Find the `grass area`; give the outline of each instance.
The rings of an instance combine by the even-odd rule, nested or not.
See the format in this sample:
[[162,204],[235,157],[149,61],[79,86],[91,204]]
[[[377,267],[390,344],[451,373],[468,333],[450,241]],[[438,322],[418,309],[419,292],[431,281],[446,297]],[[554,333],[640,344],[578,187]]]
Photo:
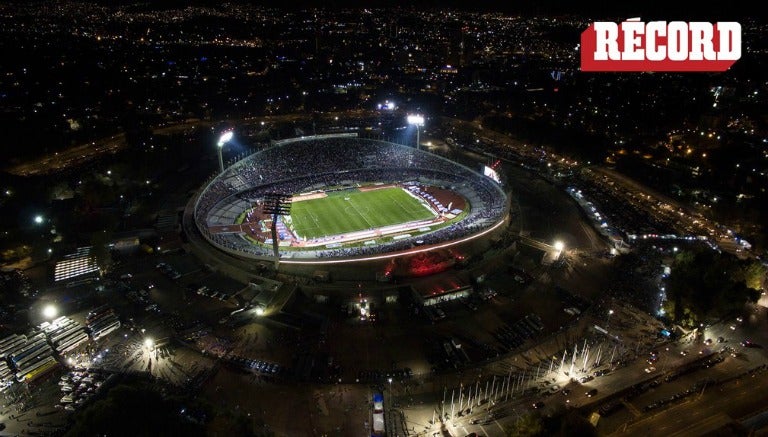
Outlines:
[[235,223],[236,224],[242,224],[245,220],[247,213],[252,209],[247,209],[249,210],[244,211],[236,218]]
[[391,187],[382,189],[362,192],[357,189],[331,193],[325,198],[297,202],[292,205],[290,214],[296,233],[303,238],[314,238],[341,234],[402,223],[433,218],[434,214],[413,197],[400,188]]

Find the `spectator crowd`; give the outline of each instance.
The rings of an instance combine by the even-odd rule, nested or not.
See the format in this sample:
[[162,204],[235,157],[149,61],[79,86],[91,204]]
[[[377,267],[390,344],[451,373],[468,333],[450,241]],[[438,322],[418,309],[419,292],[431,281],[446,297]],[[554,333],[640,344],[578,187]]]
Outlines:
[[450,189],[463,195],[470,203],[469,214],[461,221],[420,236],[364,247],[342,247],[319,250],[292,251],[293,256],[327,258],[360,256],[408,249],[417,244],[432,244],[459,238],[478,232],[491,226],[503,218],[506,210],[506,196],[496,182],[448,159],[409,147],[382,141],[346,137],[317,139],[309,137],[282,143],[246,157],[228,168],[221,174],[211,179],[198,198],[194,212],[198,230],[210,241],[224,248],[258,256],[267,256],[271,253],[268,247],[255,244],[237,233],[213,234],[208,231],[208,226],[233,224],[217,222],[222,216],[217,211],[230,208],[235,202],[251,204],[263,199],[265,193],[297,194],[325,188],[374,182],[391,183],[418,181]]

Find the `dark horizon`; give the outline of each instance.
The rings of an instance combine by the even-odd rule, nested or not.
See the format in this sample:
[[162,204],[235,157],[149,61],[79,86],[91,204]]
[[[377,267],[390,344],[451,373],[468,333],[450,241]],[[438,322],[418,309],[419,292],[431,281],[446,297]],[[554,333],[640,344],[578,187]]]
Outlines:
[[[688,1],[670,2],[666,1],[622,2],[595,0],[577,2],[560,0],[545,2],[530,1],[501,3],[488,0],[475,1],[457,0],[444,1],[434,0],[415,3],[411,1],[393,0],[380,0],[363,2],[348,0],[331,0],[327,1],[299,0],[286,1],[268,0],[263,1],[243,0],[235,0],[228,3],[258,5],[266,7],[291,10],[304,9],[318,9],[333,10],[342,9],[391,8],[495,12],[533,16],[545,16],[576,15],[590,17],[630,18],[639,16],[645,20],[699,20],[712,21],[755,17],[755,4],[741,2],[729,2],[727,7],[717,4]],[[196,6],[221,7],[223,2],[212,0],[180,0],[158,1],[118,0],[81,0],[85,3],[92,3],[108,6],[143,5],[163,9],[169,9]]]

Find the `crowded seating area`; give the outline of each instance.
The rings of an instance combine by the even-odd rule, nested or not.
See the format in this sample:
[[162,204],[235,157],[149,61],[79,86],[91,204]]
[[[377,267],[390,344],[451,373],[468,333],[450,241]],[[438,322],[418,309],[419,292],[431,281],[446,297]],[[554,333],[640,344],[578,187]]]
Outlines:
[[382,244],[362,247],[343,247],[319,250],[291,251],[291,257],[327,258],[350,257],[409,249],[419,240],[419,244],[433,244],[463,237],[486,229],[502,219],[506,210],[506,196],[497,183],[461,165],[436,155],[404,146],[382,141],[347,137],[309,138],[287,141],[248,156],[226,169],[222,174],[212,178],[199,196],[195,208],[195,219],[198,229],[205,238],[222,248],[254,256],[267,256],[272,251],[269,247],[257,245],[246,239],[239,233],[210,233],[208,229],[212,226],[233,224],[236,217],[267,193],[274,192],[289,194],[303,193],[328,187],[353,186],[358,183],[401,183],[409,181],[451,189],[464,197],[470,205],[468,215],[461,221],[426,234]]

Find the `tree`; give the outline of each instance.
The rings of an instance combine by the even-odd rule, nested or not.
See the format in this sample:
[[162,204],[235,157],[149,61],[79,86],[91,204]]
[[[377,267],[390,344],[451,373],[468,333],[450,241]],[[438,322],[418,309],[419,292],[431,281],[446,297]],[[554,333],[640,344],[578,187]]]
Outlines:
[[597,433],[595,427],[586,419],[575,411],[570,411],[563,416],[559,434],[563,437],[596,437]]
[[693,326],[704,320],[724,317],[740,310],[746,302],[756,302],[760,294],[754,287],[760,286],[764,276],[763,268],[754,263],[741,261],[731,255],[723,254],[707,249],[680,252],[676,257],[672,266],[672,271],[667,281],[667,301],[665,309],[673,320],[684,325]]
[[91,259],[99,268],[102,274],[110,268],[112,261],[109,246],[112,237],[111,232],[104,230],[93,233],[91,237],[91,248],[90,255]]
[[180,414],[181,406],[178,402],[165,399],[150,383],[140,382],[129,385],[119,385],[110,390],[106,398],[97,401],[85,409],[75,418],[75,422],[71,429],[67,431],[66,436],[100,435],[121,436],[137,436],[141,435],[164,436],[187,436],[192,437],[204,435],[203,430]]
[[544,431],[544,424],[541,415],[532,413],[521,416],[515,423],[513,427],[508,434],[511,437],[533,437],[543,435]]
[[766,276],[766,268],[760,261],[751,261],[742,266],[739,272],[740,279],[744,281],[746,287],[756,290],[761,290]]

